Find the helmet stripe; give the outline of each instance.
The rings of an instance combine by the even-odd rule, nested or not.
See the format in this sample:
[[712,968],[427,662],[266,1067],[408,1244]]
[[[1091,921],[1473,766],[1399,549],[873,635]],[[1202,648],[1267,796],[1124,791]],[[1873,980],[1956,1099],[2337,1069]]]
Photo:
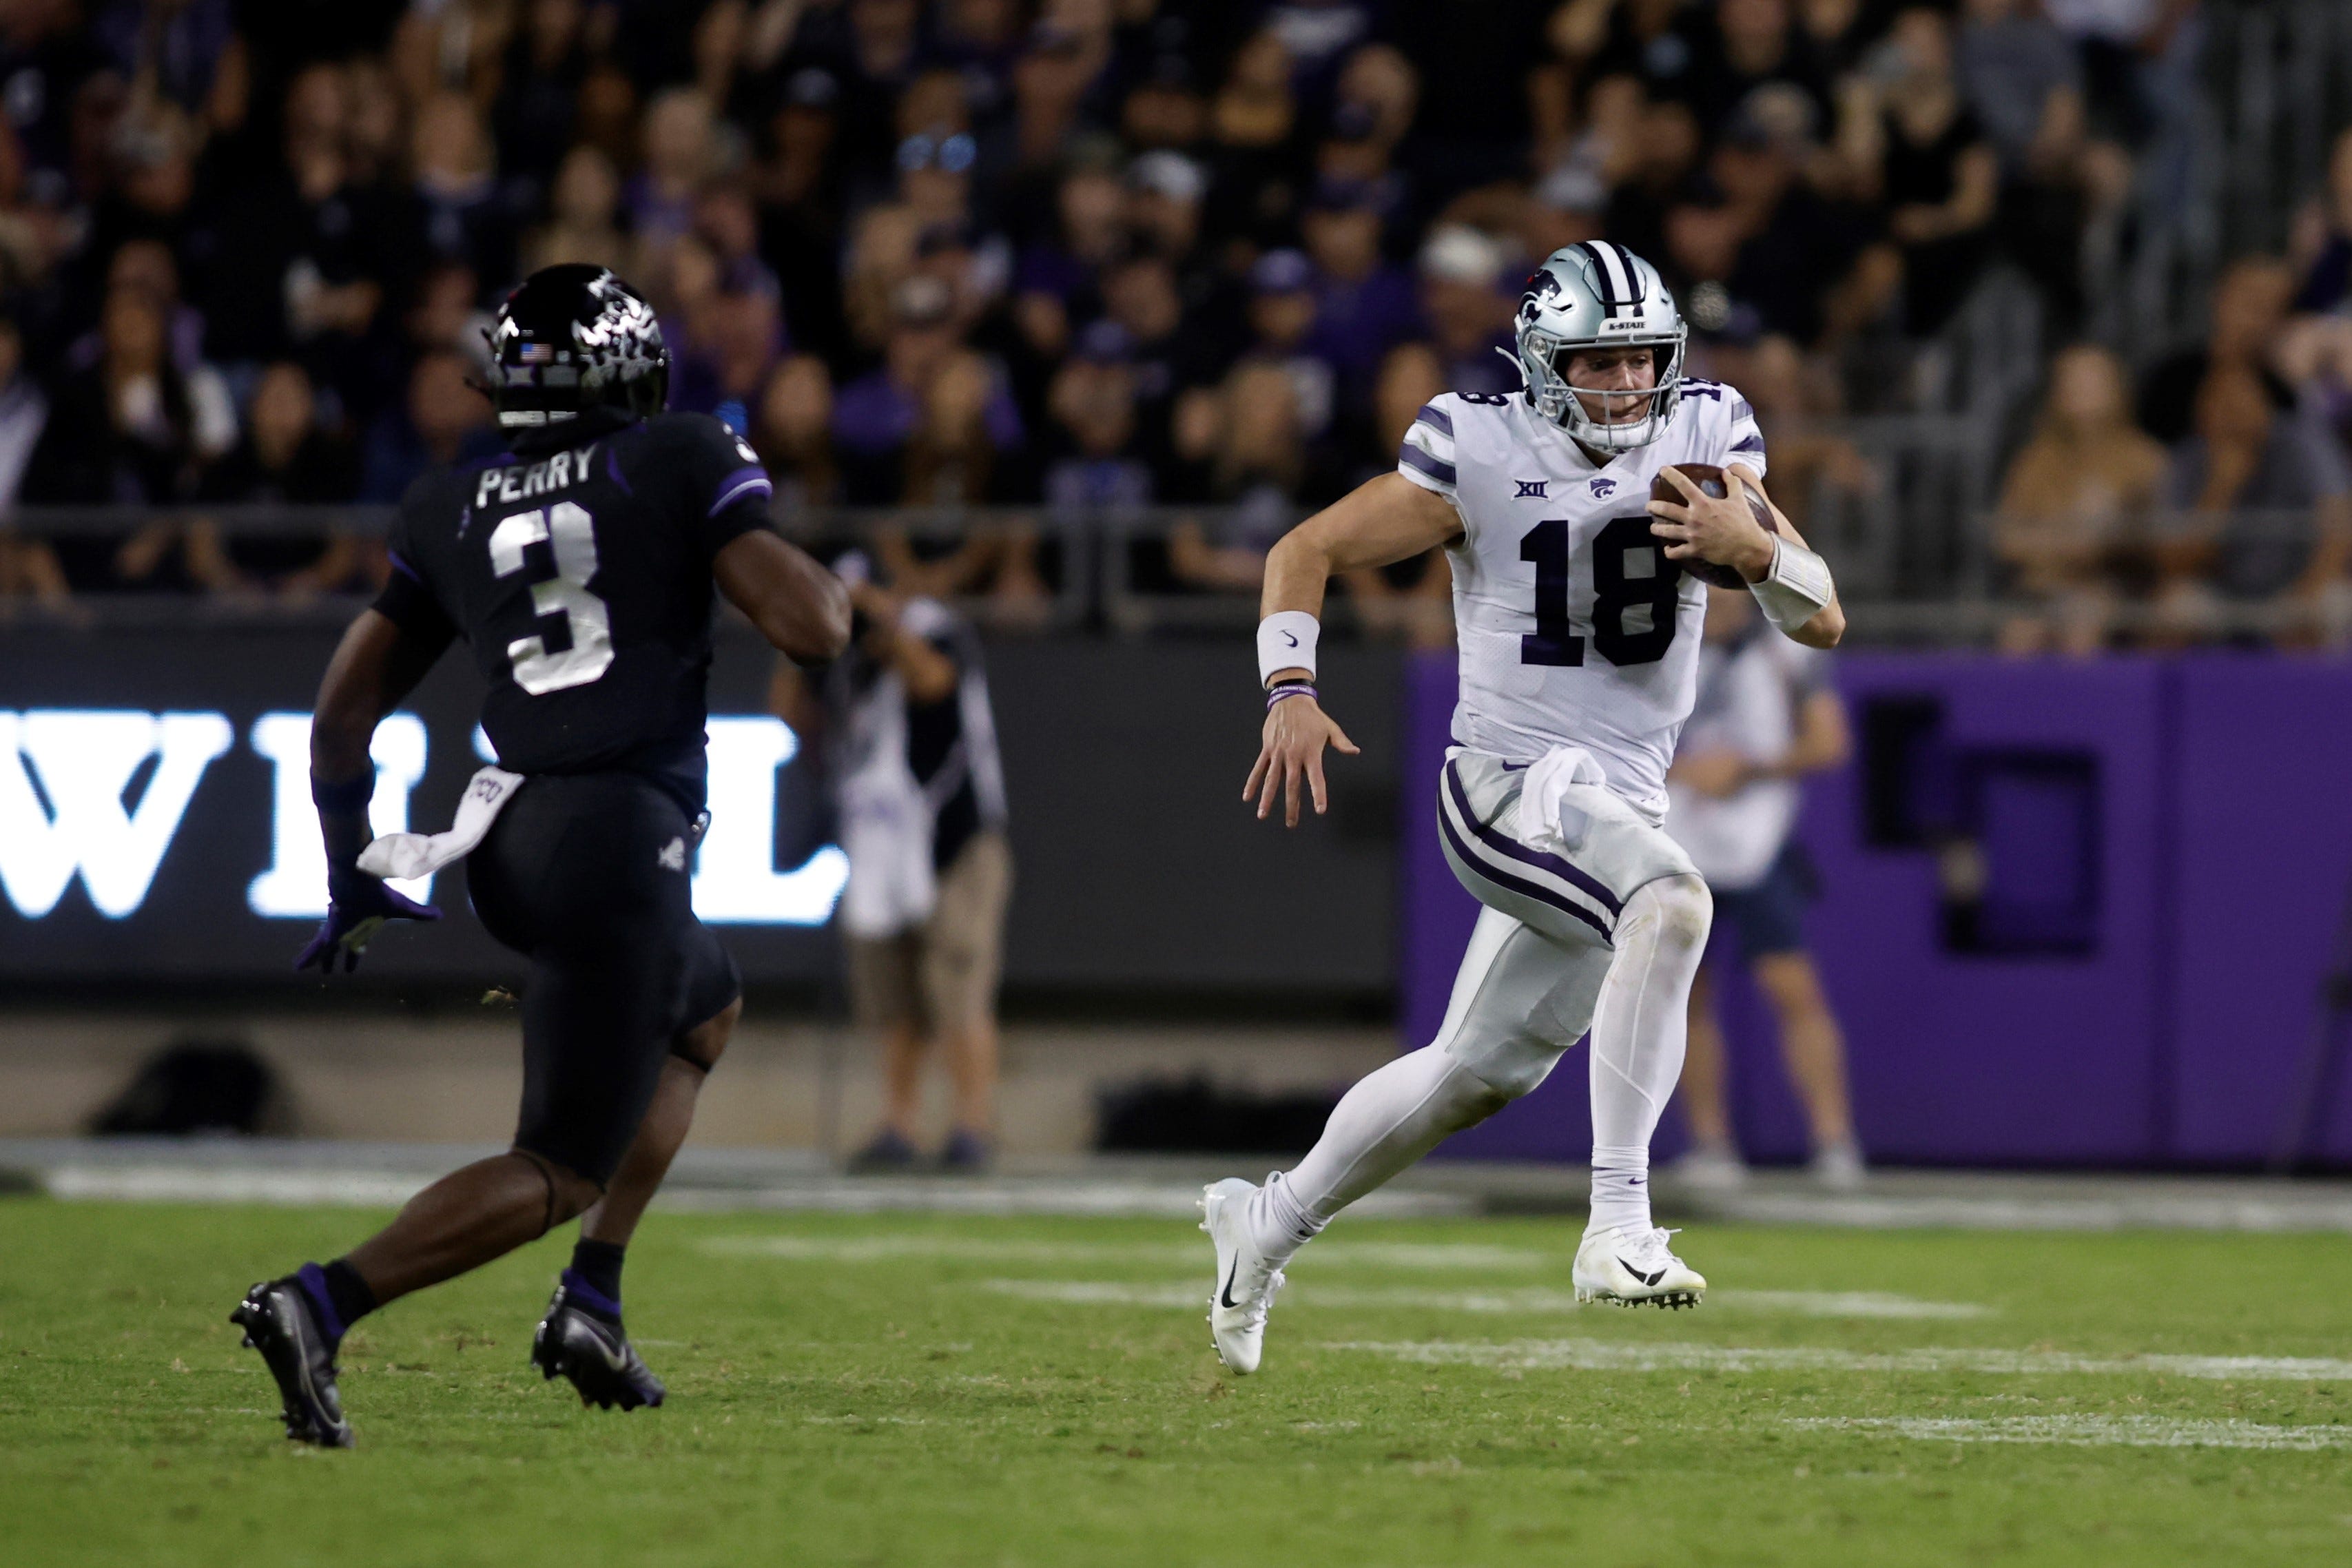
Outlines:
[[1624,270],[1626,280],[1626,303],[1629,308],[1638,310],[1642,308],[1644,292],[1639,261],[1631,251],[1616,242],[1603,242],[1609,249],[1616,253]]
[[1635,303],[1639,297],[1629,289],[1615,247],[1605,242],[1580,242],[1580,247],[1592,260],[1600,300],[1606,318],[1614,319],[1622,308]]
[[1646,292],[1641,261],[1635,255],[1621,244],[1608,241],[1608,248],[1615,252],[1624,269],[1626,279],[1626,306],[1629,312],[1639,314],[1646,310],[1645,298]]
[[1596,285],[1599,300],[1603,309],[1604,316],[1613,318],[1617,310],[1614,287],[1610,267],[1603,258],[1599,244],[1588,241],[1579,241],[1576,247],[1584,252],[1591,264]]

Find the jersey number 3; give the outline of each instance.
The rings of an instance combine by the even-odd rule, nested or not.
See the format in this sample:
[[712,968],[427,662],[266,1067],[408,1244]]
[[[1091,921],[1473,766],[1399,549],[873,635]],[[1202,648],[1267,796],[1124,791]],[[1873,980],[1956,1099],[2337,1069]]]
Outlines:
[[528,545],[550,541],[556,574],[531,586],[533,605],[537,616],[562,616],[571,646],[551,654],[542,636],[533,635],[510,640],[507,648],[514,681],[526,692],[535,696],[593,682],[603,675],[614,658],[607,605],[586,587],[597,571],[598,556],[592,514],[572,501],[502,519],[489,537],[488,550],[494,575],[502,579],[524,569]]
[[[1654,662],[1664,658],[1675,635],[1681,566],[1665,557],[1646,515],[1616,519],[1604,525],[1593,539],[1591,552],[1593,575],[1592,642],[1603,657],[1619,668]],[[1584,663],[1584,638],[1573,633],[1570,612],[1570,529],[1564,519],[1539,521],[1522,540],[1519,558],[1536,565],[1535,632],[1521,635],[1521,662],[1526,665],[1574,667]]]

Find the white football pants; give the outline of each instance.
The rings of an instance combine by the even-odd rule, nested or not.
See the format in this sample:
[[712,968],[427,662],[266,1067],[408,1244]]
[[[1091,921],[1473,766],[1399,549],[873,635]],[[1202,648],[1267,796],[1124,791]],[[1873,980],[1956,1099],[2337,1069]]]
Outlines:
[[1295,1170],[1275,1177],[1251,1212],[1258,1244],[1277,1265],[1341,1209],[1413,1163],[1445,1137],[1484,1120],[1542,1082],[1565,1051],[1591,1028],[1590,1081],[1594,1138],[1593,1230],[1648,1225],[1647,1147],[1683,1066],[1688,993],[1708,935],[1712,900],[1678,845],[1604,789],[1578,789],[1571,808],[1581,816],[1571,858],[1539,853],[1503,833],[1521,775],[1490,759],[1460,752],[1441,782],[1441,830],[1455,874],[1483,903],[1435,1041],[1372,1072],[1340,1100],[1318,1143]]

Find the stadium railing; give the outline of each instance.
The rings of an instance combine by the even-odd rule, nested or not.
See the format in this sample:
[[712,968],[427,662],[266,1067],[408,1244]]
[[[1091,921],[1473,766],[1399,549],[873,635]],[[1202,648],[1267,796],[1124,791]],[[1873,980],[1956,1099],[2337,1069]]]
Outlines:
[[[1244,634],[1257,618],[1254,593],[1188,586],[1174,573],[1169,541],[1186,524],[1213,542],[1223,521],[1215,508],[1035,509],[779,509],[776,521],[788,537],[830,556],[855,547],[940,574],[945,595],[989,629],[1004,634],[1098,634],[1127,637]],[[2010,532],[2050,531],[2047,522],[2005,518],[1987,508],[1982,422],[1949,416],[1886,416],[1823,426],[1861,454],[1872,479],[1859,490],[1817,479],[1802,510],[1809,537],[1834,562],[1855,638],[1869,642],[1971,645],[1991,641],[2013,617],[2052,614],[2049,601],[2018,593],[2000,542]],[[2097,552],[2106,592],[2100,615],[2118,634],[2146,638],[2341,640],[2348,607],[2297,602],[2277,592],[2260,598],[2205,595],[2187,621],[2147,598],[2152,552],[2164,543],[2213,540],[2230,552],[2268,553],[2273,576],[2287,575],[2322,536],[2321,514],[2310,510],[2221,514],[2161,511],[2113,521],[2085,548]],[[214,523],[225,537],[383,536],[394,509],[353,507],[23,508],[0,517],[0,539],[122,537],[155,524]],[[367,596],[352,593],[291,600],[259,594],[80,593],[60,612],[26,596],[0,596],[0,619],[101,626],[341,624]],[[1327,620],[1341,635],[1365,635],[1384,625],[1340,589],[1330,599]],[[1024,551],[1043,594],[990,591],[1014,546]],[[2352,580],[2337,591],[2352,601]]]

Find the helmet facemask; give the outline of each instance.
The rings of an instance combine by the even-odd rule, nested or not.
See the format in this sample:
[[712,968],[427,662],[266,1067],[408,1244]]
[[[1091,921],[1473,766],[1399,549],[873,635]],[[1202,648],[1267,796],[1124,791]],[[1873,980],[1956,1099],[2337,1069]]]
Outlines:
[[[1591,449],[1615,452],[1633,450],[1654,442],[1664,434],[1678,401],[1685,342],[1680,328],[1669,334],[1632,336],[1602,342],[1563,340],[1529,322],[1517,331],[1517,359],[1529,401],[1540,416]],[[1629,348],[1650,348],[1656,374],[1654,386],[1637,389],[1576,388],[1569,381],[1562,363],[1580,352]],[[1605,412],[1626,408],[1628,400],[1640,399],[1646,405],[1634,418],[1596,418],[1579,392],[1588,396],[1606,396]]]
[[[1622,452],[1646,446],[1664,435],[1678,403],[1686,328],[1656,268],[1622,246],[1607,241],[1580,241],[1554,251],[1529,278],[1515,321],[1516,354],[1504,351],[1518,366],[1530,405],[1548,421],[1592,451]],[[1582,389],[1588,397],[1617,400],[1614,406],[1633,411],[1635,417],[1612,420],[1601,401],[1602,412],[1596,416],[1569,380],[1566,366],[1578,352],[1648,349],[1655,374],[1651,388],[1617,390],[1599,387]]]

